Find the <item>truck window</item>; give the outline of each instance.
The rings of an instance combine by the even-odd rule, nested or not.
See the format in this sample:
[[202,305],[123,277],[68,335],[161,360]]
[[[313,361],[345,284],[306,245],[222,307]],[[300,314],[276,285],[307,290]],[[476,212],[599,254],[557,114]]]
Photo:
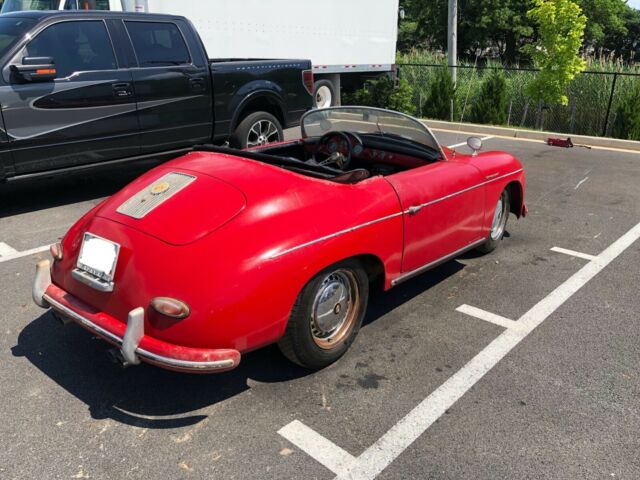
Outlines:
[[13,47],[35,23],[34,21],[21,18],[0,18],[0,57],[5,55],[11,47]]
[[187,64],[190,63],[190,56],[183,37],[176,25],[172,23],[140,22],[126,21],[126,26],[132,41],[140,67],[152,67]]
[[5,0],[2,6],[1,13],[6,13],[15,11],[36,10],[58,10],[60,1],[58,0]]
[[53,57],[59,78],[67,77],[75,72],[84,71],[105,70],[116,69],[117,66],[111,43],[103,21],[72,21],[55,24],[47,28],[26,46],[23,56],[36,57]]

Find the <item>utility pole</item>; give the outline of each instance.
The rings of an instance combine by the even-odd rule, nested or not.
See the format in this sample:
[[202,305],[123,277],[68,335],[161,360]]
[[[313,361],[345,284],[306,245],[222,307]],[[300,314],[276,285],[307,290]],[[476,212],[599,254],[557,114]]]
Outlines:
[[454,84],[456,84],[457,80],[457,8],[458,10],[457,0],[448,0],[448,64]]

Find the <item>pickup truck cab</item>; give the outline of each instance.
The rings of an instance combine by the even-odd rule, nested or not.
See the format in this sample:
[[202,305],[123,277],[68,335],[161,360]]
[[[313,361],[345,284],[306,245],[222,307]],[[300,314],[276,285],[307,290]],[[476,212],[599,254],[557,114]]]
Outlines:
[[110,163],[163,156],[197,144],[231,142],[235,147],[244,148],[283,140],[282,128],[296,125],[303,113],[312,107],[313,76],[309,60],[210,60],[194,27],[186,18],[176,16],[98,11],[80,12],[30,11],[2,14],[0,20],[0,181],[23,178]]

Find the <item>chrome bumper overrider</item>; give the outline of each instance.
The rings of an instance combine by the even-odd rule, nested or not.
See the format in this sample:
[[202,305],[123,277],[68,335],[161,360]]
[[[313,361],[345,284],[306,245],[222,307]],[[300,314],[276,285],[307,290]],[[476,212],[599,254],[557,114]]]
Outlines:
[[144,336],[144,322],[145,310],[141,307],[136,308],[129,312],[125,333],[122,338],[96,324],[89,319],[58,301],[46,292],[51,284],[50,263],[47,259],[38,263],[36,269],[36,274],[32,293],[34,302],[42,308],[51,308],[60,314],[73,320],[88,330],[118,346],[124,361],[124,365],[138,365],[143,360],[165,367],[184,371],[205,372],[212,372],[218,370],[226,370],[236,367],[238,362],[231,359],[227,359],[212,361],[194,361],[168,357],[154,353],[139,347],[141,341]]

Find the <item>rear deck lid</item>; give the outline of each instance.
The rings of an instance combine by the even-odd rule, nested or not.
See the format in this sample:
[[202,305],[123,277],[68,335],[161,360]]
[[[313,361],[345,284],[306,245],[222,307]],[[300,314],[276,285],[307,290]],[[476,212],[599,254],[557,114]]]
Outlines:
[[96,215],[131,227],[174,245],[184,245],[197,241],[221,227],[241,212],[247,206],[244,194],[231,184],[210,175],[186,170],[157,169],[143,176],[112,197]]

